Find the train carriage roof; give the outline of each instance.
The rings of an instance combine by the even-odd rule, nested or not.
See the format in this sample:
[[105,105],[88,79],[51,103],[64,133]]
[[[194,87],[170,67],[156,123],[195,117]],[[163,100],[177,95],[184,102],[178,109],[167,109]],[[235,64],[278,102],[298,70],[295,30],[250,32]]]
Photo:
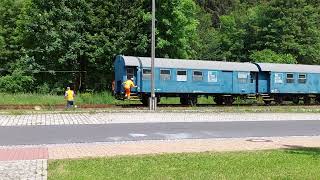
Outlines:
[[[210,69],[214,70],[235,71],[247,71],[258,72],[259,70],[255,64],[249,63],[230,62],[214,61],[192,60],[172,59],[160,58],[156,58],[155,63],[155,67],[162,68],[167,68],[188,69]],[[126,66],[135,66],[144,67],[148,68],[151,67],[151,58],[149,57],[140,57],[126,56],[122,56]]]
[[320,66],[318,65],[311,65],[293,64],[285,64],[267,63],[257,63],[261,70],[262,71],[279,72],[293,72],[310,73],[320,73]]

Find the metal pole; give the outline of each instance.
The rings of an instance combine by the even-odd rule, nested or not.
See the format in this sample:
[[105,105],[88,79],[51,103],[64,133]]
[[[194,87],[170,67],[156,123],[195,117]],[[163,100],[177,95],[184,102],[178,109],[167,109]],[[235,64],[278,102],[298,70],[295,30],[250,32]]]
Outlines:
[[155,4],[155,0],[152,0],[152,34],[151,57],[151,95],[149,103],[149,109],[153,111],[156,110],[156,106],[157,102],[155,95],[155,66],[154,68],[155,64],[155,10],[156,12]]

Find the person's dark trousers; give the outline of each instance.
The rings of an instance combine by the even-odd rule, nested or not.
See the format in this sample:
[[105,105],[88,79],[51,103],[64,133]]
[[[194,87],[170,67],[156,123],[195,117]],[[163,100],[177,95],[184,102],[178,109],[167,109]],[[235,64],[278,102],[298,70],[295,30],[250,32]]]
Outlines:
[[69,108],[73,107],[74,103],[74,101],[67,101],[67,108]]

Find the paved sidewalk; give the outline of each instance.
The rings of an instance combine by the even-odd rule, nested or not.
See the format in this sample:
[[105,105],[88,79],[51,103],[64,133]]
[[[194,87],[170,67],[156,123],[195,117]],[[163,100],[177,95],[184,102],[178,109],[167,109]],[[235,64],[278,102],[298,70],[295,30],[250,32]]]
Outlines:
[[304,136],[298,137],[275,137],[243,138],[230,138],[208,139],[194,139],[172,140],[161,140],[139,141],[132,141],[117,143],[94,143],[72,144],[43,145],[35,146],[21,146],[1,147],[0,152],[6,152],[12,158],[1,158],[0,161],[26,160],[47,159],[64,159],[90,157],[111,156],[124,155],[147,154],[169,153],[190,152],[221,151],[235,151],[258,150],[286,148],[303,147],[320,147],[320,136]]
[[259,150],[302,147],[320,147],[320,136],[315,137],[285,137],[263,138],[244,138],[222,139],[200,139],[196,140],[192,139],[168,141],[147,141],[137,142],[115,143],[82,144],[51,146],[48,147],[49,153],[49,159],[67,159],[89,157],[103,157],[107,156],[130,155],[146,154],[179,153],[215,151],[219,152],[224,151],[236,151]]
[[45,114],[23,115],[0,115],[0,126],[27,126],[50,125],[67,125],[90,124],[99,124],[122,123],[142,123],[165,122],[210,122],[233,121],[274,121],[307,120],[320,120],[320,113],[197,113],[193,112],[173,113],[166,113],[134,112],[132,113],[98,113],[92,114],[88,113],[78,114]]

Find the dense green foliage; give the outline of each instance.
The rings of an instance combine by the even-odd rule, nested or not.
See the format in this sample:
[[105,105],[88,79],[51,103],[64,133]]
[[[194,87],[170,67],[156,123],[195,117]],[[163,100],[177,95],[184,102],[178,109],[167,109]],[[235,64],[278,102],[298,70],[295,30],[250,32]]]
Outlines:
[[52,180],[73,179],[71,180],[84,179],[176,179],[193,179],[197,180],[210,179],[320,179],[320,161],[319,163],[320,152],[320,148],[296,148],[298,149],[277,150],[273,151],[239,152],[209,153],[173,154],[134,156],[125,156],[105,158],[66,160],[57,160],[49,162],[48,173],[48,179]]
[[[77,87],[93,89],[106,89],[112,80],[113,64],[114,57],[119,54],[138,56],[150,56],[151,18],[151,6],[149,1],[143,0],[132,1],[128,0],[75,0],[71,1],[37,0],[0,0],[0,76],[0,91],[7,92],[53,91],[61,91],[65,85],[72,83]],[[320,64],[320,2],[313,0],[162,0],[157,2],[157,57],[183,58],[213,60],[291,63]]]

